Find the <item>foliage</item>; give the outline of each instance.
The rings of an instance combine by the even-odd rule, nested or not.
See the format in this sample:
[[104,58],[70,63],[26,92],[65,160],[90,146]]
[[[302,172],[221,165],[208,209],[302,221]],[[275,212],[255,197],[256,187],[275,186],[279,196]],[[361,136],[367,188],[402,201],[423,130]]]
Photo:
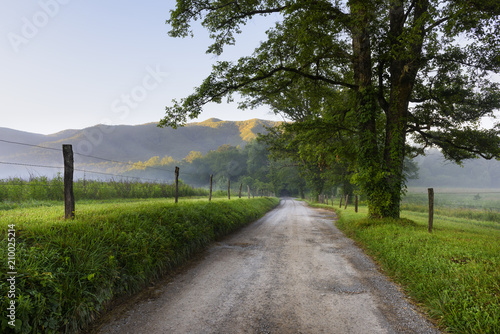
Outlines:
[[[326,187],[342,187],[342,193],[352,195],[355,187],[350,181],[355,168],[349,165],[353,160],[347,153],[345,148],[349,146],[348,140],[340,135],[333,135],[328,133],[329,129],[328,121],[323,118],[315,120],[298,120],[294,123],[286,123],[269,130],[267,134],[262,136],[258,139],[269,146],[270,156],[276,161],[284,160],[297,169],[300,176],[304,179],[314,198],[326,191]],[[314,111],[310,109],[303,109],[304,113]]]
[[154,165],[144,169],[131,169],[124,175],[136,177],[156,178],[161,176],[161,172],[158,168],[172,169],[176,166],[180,166],[180,178],[186,183],[194,186],[207,188],[210,180],[210,175],[213,175],[213,189],[227,191],[227,183],[229,178],[231,185],[232,193],[238,192],[241,184],[243,193],[247,192],[247,186],[251,188],[252,194],[259,190],[264,190],[278,194],[283,193],[290,195],[299,195],[301,189],[298,185],[302,182],[291,167],[290,173],[294,175],[294,182],[290,179],[285,179],[276,171],[284,166],[283,162],[274,163],[269,160],[269,147],[260,141],[252,140],[243,148],[226,145],[222,145],[216,150],[211,150],[204,155],[197,152],[191,152],[185,159],[164,165]]
[[[478,220],[472,222],[468,219],[453,218],[447,215],[435,215],[433,233],[427,233],[427,214],[414,213],[406,211],[402,212],[402,219],[369,219],[360,217],[352,208],[335,210],[340,216],[338,227],[359,243],[381,266],[384,271],[403,287],[406,293],[425,310],[428,315],[443,329],[453,333],[497,333],[500,328],[500,253],[500,228],[498,221],[494,224]],[[360,212],[367,212],[367,207],[360,207]]]
[[[1,243],[6,245],[8,225],[14,224],[16,232],[16,316],[20,323],[18,333],[74,333],[93,320],[100,311],[104,310],[111,299],[121,295],[132,294],[170,270],[214,240],[256,219],[278,204],[278,198],[260,198],[247,200],[217,200],[210,202],[206,200],[183,200],[176,204],[169,200],[162,199],[122,202],[111,201],[104,203],[88,202],[79,204],[77,219],[70,221],[63,220],[64,207],[60,204],[48,207],[22,208],[3,212],[0,218]],[[0,289],[7,292],[7,248],[3,246],[0,250],[1,274]],[[2,333],[8,332],[6,312],[9,301],[6,293],[0,300],[2,321],[0,325]]]
[[[242,57],[236,62],[218,61],[211,73],[191,95],[166,108],[166,115],[159,125],[176,127],[199,115],[204,105],[213,102],[220,103],[225,96],[231,100],[234,93],[243,95],[242,108],[266,104],[279,111],[317,121],[317,115],[330,121],[331,133],[354,131],[353,144],[349,150],[356,159],[356,180],[368,198],[371,216],[398,217],[405,180],[403,169],[405,158],[422,152],[425,147],[437,146],[443,150],[446,158],[456,162],[480,156],[490,159],[500,157],[500,124],[491,129],[480,129],[480,118],[492,116],[500,105],[499,84],[491,80],[491,74],[500,73],[500,7],[496,1],[440,1],[430,0],[414,1],[360,0],[346,1],[246,1],[242,2],[177,0],[177,6],[167,22],[171,25],[171,36],[184,37],[192,33],[190,24],[199,18],[213,40],[207,52],[221,55],[225,46],[236,43],[236,36],[255,15],[273,15],[280,18],[251,56]],[[407,141],[409,135],[418,146],[410,147]]]

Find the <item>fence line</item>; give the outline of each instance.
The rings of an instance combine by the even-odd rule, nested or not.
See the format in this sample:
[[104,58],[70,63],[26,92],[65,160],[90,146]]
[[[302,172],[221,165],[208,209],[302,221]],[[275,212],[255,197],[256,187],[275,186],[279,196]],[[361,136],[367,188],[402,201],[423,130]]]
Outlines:
[[[166,182],[163,180],[132,176],[120,175],[111,173],[94,171],[84,169],[76,168],[73,170],[80,172],[103,175],[112,176],[120,178],[134,179],[162,183]],[[102,161],[115,163],[122,164],[134,167],[138,166],[137,161],[136,163],[120,161],[98,157],[75,152],[73,154],[89,158],[97,159]],[[61,152],[61,149],[54,148],[8,140],[0,139],[0,143],[1,142],[26,146],[49,150]],[[32,167],[46,168],[63,169],[64,167],[38,165],[32,164],[9,162],[0,162],[0,164],[5,164]],[[145,168],[162,171],[164,172],[175,173],[175,170],[168,169],[149,166],[145,167]],[[198,174],[186,172],[181,173],[185,175],[197,176],[201,174]],[[210,176],[207,174],[207,178]]]
[[[139,163],[128,162],[120,161],[93,156],[80,153],[74,151],[74,155],[76,155],[108,162],[122,164],[130,166],[135,167],[139,165]],[[0,139],[0,142],[6,142],[4,143],[14,144],[44,149],[61,152],[60,151],[60,149],[53,148],[47,147],[31,144],[12,141],[11,141]],[[146,168],[175,173],[174,172],[176,171],[173,170],[155,167],[151,166],[147,166]],[[188,173],[184,173],[182,174],[189,175],[198,175],[196,174]]]
[[[64,167],[54,166],[49,166],[38,164],[31,164],[16,162],[0,162],[1,164],[30,167],[64,169],[64,187],[63,187],[65,207],[65,219],[73,219],[75,216],[75,200],[73,191],[74,175],[75,171],[86,173],[104,175],[130,179],[155,181],[151,184],[160,184],[158,179],[153,179],[131,176],[119,175],[105,172],[91,171],[84,169],[74,168],[74,154],[110,162],[125,164],[137,167],[137,163],[124,162],[75,153],[73,154],[72,145],[68,144],[63,144],[62,146]],[[29,181],[20,180],[21,184],[7,184],[0,180],[0,186],[7,186],[13,185],[18,186],[41,186],[49,188],[55,187],[54,185],[46,184],[33,184]],[[44,149],[61,151],[56,149],[25,143],[4,140],[0,139],[1,142],[22,145]],[[178,203],[179,182],[178,184],[179,172],[179,167],[175,166],[175,203]],[[228,182],[227,195],[229,200],[231,195],[230,180],[228,177]],[[166,169],[151,167],[146,167],[149,168],[159,170],[166,172],[173,172]],[[209,202],[211,199],[212,190],[210,186]],[[242,184],[240,184],[239,198],[241,198],[241,190]],[[200,174],[183,173],[187,175],[198,175]],[[212,174],[209,179],[212,181]],[[85,177],[83,180],[85,187]]]

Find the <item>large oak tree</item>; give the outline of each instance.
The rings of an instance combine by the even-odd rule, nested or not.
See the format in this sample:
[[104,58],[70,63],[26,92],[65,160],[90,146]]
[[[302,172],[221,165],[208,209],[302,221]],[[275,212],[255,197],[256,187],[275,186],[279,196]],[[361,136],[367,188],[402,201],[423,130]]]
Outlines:
[[[403,164],[405,156],[431,146],[440,147],[447,158],[456,162],[480,156],[488,159],[500,157],[500,124],[488,130],[480,128],[479,123],[483,117],[492,116],[500,105],[499,85],[491,77],[500,72],[500,7],[497,0],[349,0],[179,0],[168,21],[171,26],[170,36],[185,37],[191,33],[190,25],[197,19],[208,30],[213,41],[206,52],[221,55],[225,46],[233,44],[244,25],[255,16],[273,14],[279,19],[252,55],[240,58],[237,62],[219,61],[193,94],[166,108],[166,115],[160,122],[161,126],[179,126],[200,114],[204,105],[240,93],[243,97],[242,107],[256,106],[263,103],[271,105],[275,99],[283,98],[289,90],[301,88],[324,108],[330,105],[329,115],[339,115],[337,123],[332,123],[332,133],[342,127],[342,115],[354,121],[358,175],[357,180],[368,197],[370,216],[398,217],[402,189],[404,185]],[[333,97],[344,99],[342,103],[332,103]]]

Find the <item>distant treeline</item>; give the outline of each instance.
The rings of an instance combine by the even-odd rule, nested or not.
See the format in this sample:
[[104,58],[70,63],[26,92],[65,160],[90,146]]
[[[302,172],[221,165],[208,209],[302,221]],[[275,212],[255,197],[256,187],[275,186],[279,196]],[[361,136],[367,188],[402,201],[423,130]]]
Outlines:
[[[296,165],[289,161],[282,160],[278,161],[270,160],[268,156],[269,152],[266,145],[254,139],[243,148],[226,145],[222,145],[216,150],[210,151],[204,155],[200,152],[192,151],[183,159],[179,161],[169,157],[153,157],[147,161],[134,163],[121,173],[125,176],[156,179],[172,181],[174,177],[173,171],[176,166],[180,167],[180,179],[187,184],[197,187],[208,187],[211,174],[213,176],[213,189],[227,190],[227,184],[230,179],[232,192],[238,192],[241,185],[243,194],[250,188],[252,195],[258,190],[270,192],[280,195],[293,195],[298,196],[304,193],[307,186]],[[109,170],[111,172],[121,172],[118,170]]]

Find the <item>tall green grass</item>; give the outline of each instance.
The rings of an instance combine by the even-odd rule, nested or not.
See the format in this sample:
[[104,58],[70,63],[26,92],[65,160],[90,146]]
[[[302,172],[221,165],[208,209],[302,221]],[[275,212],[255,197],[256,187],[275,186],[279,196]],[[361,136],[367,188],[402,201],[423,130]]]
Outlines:
[[[131,181],[117,181],[111,180],[105,181],[80,179],[74,182],[74,194],[77,201],[86,199],[91,200],[95,200],[125,198],[171,198],[175,196],[175,184]],[[61,201],[64,199],[64,184],[61,174],[51,179],[44,176],[36,177],[32,177],[28,180],[17,178],[13,178],[0,180],[0,202],[15,203],[19,203],[29,201],[44,201],[48,200]],[[179,196],[183,197],[188,196],[208,196],[208,190],[201,188],[195,188],[179,181]],[[214,196],[222,196],[222,191],[214,193]]]
[[357,215],[352,207],[347,209],[334,209],[340,217],[338,227],[359,243],[381,266],[388,275],[401,284],[408,295],[426,311],[439,327],[453,333],[500,333],[500,231],[497,224],[490,221],[473,220],[440,215],[435,215],[433,233],[427,233],[428,213],[402,211],[402,219],[367,219],[367,207],[361,207]]
[[259,198],[255,199],[213,200],[183,200],[176,204],[172,200],[159,199],[130,202],[125,201],[100,203],[90,202],[79,204],[76,219],[72,221],[63,220],[63,205],[20,208],[0,211],[0,289],[4,292],[0,298],[1,332],[12,330],[7,323],[6,311],[9,300],[7,296],[7,226],[14,223],[16,232],[16,267],[18,274],[16,280],[16,316],[18,320],[17,333],[74,333],[90,322],[114,297],[133,293],[164,274],[212,241],[256,219],[278,204],[278,198]]

